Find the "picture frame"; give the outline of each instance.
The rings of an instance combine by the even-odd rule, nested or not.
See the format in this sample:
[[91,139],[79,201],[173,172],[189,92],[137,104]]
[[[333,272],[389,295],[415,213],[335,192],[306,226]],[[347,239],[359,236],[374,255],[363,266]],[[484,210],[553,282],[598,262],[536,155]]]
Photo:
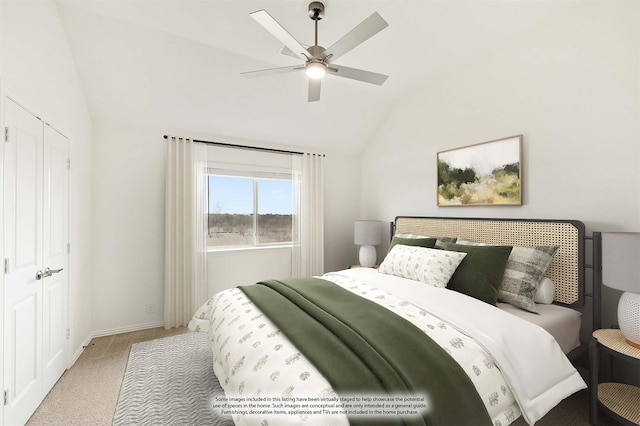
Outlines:
[[523,138],[521,134],[462,147],[438,152],[437,157],[437,206],[517,206],[522,205],[522,144]]

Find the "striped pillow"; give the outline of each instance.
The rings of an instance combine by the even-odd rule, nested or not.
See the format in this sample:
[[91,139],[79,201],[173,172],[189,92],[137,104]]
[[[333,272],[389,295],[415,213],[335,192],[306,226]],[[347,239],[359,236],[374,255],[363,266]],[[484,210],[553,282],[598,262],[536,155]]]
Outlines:
[[[538,313],[535,305],[534,298],[538,287],[543,279],[546,272],[558,247],[556,246],[536,246],[530,247],[518,246],[514,246],[508,259],[507,262],[502,282],[498,290],[498,300],[528,311],[534,313]],[[493,245],[491,244],[479,243],[458,239],[456,244],[467,245]]]

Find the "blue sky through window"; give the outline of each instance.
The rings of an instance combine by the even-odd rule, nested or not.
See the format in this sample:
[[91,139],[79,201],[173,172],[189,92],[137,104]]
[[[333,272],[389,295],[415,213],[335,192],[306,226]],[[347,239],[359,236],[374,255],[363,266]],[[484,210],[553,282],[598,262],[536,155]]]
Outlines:
[[[253,213],[253,178],[218,176],[209,176],[209,212],[214,213],[247,214]],[[292,182],[283,180],[258,179],[258,198],[259,214],[292,214]]]
[[258,181],[258,214],[292,214],[292,181],[276,180],[270,180],[262,179]]

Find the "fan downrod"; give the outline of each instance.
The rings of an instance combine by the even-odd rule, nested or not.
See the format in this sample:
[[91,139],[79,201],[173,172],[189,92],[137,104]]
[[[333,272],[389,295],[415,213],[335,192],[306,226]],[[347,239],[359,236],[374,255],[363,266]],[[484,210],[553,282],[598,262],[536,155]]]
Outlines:
[[309,4],[308,15],[309,13],[309,18],[315,21],[318,21],[324,18],[325,12],[325,7],[323,3],[321,2],[312,2]]

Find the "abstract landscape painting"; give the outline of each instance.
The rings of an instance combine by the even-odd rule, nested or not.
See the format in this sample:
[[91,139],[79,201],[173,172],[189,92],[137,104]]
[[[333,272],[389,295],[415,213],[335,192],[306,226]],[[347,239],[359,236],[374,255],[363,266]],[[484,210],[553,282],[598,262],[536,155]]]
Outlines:
[[441,152],[437,153],[437,206],[508,205],[522,205],[521,183],[522,179],[522,134],[505,138]]

